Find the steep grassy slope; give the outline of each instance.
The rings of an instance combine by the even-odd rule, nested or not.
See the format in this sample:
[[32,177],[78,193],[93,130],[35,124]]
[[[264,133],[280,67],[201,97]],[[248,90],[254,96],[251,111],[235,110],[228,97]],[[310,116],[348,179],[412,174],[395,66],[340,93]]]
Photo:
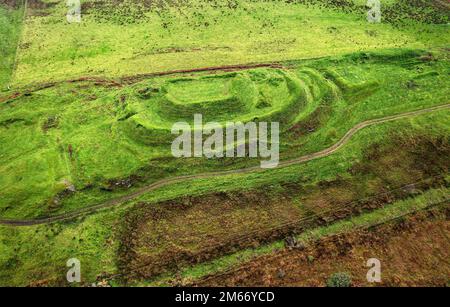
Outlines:
[[[365,53],[313,61],[291,63],[288,70],[260,69],[195,78],[164,77],[151,79],[126,88],[93,87],[89,82],[63,84],[12,99],[0,106],[0,137],[4,146],[0,150],[2,165],[0,212],[2,217],[18,218],[44,216],[82,208],[131,192],[136,188],[163,178],[215,170],[240,168],[260,163],[260,159],[236,159],[174,158],[170,151],[170,142],[175,138],[170,132],[171,125],[178,121],[192,122],[194,112],[203,114],[206,120],[248,121],[256,118],[280,121],[281,158],[287,159],[318,151],[334,144],[353,126],[365,120],[447,103],[449,83],[446,73],[448,62],[446,51],[432,55],[419,51],[404,50],[370,54]],[[204,83],[208,81],[235,83],[223,97],[206,89]],[[188,97],[195,102],[184,101]]]

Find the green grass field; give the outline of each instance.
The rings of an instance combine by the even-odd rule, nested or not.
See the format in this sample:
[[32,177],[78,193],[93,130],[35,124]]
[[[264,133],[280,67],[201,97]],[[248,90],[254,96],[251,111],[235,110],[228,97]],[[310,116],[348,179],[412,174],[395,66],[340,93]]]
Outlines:
[[[447,54],[435,53],[433,62],[421,60],[425,53],[420,51],[401,50],[324,59],[290,64],[291,68],[283,72],[278,69],[258,69],[239,72],[184,78],[163,77],[140,82],[124,89],[93,87],[88,83],[70,84],[42,90],[0,106],[1,139],[4,145],[0,150],[2,165],[0,211],[3,217],[20,218],[46,216],[92,205],[165,177],[224,169],[234,169],[257,164],[260,159],[241,159],[225,158],[217,160],[193,158],[178,159],[171,156],[170,143],[173,137],[170,131],[172,123],[183,121],[192,122],[194,113],[201,113],[206,121],[241,121],[245,123],[257,118],[261,121],[280,121],[281,156],[284,160],[319,151],[335,143],[352,127],[362,121],[447,103],[449,83],[447,76]],[[122,187],[122,180],[128,180],[130,188]]]
[[63,17],[67,9],[62,1],[44,1],[55,4],[48,9],[49,15],[29,18],[25,24],[23,46],[19,52],[19,64],[14,82],[15,86],[50,80],[72,78],[87,75],[96,75],[113,77],[158,71],[259,62],[270,62],[346,54],[357,51],[402,47],[426,48],[433,47],[445,47],[448,42],[448,29],[446,25],[426,25],[411,21],[399,29],[385,23],[373,25],[367,23],[363,1],[357,1],[357,6],[352,13],[343,12],[344,8],[313,6],[281,1],[266,2],[238,1],[216,1],[212,3],[193,1],[181,1],[174,5],[164,4],[160,6],[132,5],[135,1],[129,0],[118,6],[113,5],[114,1],[107,1],[105,5],[93,5],[94,1],[82,1],[82,24],[68,24]]
[[[80,258],[84,286],[150,261],[158,263],[130,279],[113,280],[112,285],[168,285],[181,276],[187,281],[229,268],[282,247],[284,232],[265,236],[267,229],[303,218],[320,215],[325,209],[337,212],[353,201],[358,204],[323,226],[298,223],[297,237],[308,240],[423,208],[448,196],[449,181],[450,125],[448,108],[373,125],[356,132],[339,150],[327,156],[304,163],[262,171],[183,180],[143,193],[138,192],[158,181],[182,176],[257,167],[261,158],[176,158],[171,154],[172,124],[182,121],[193,124],[194,114],[203,114],[203,122],[280,122],[280,162],[318,153],[338,143],[352,128],[365,121],[448,104],[450,64],[449,15],[441,1],[383,1],[381,24],[371,24],[366,19],[365,1],[255,1],[239,0],[154,2],[129,0],[81,1],[82,23],[67,23],[65,1],[51,0],[29,1],[27,7],[0,0],[0,219],[31,220],[73,213],[112,201],[115,205],[71,219],[43,225],[19,227],[0,225],[0,285],[68,285],[65,279],[67,259]],[[414,193],[394,193],[369,205],[357,202],[420,181]],[[223,238],[257,232],[258,246],[231,243]],[[208,243],[224,246],[221,252],[210,251]],[[161,76],[150,74],[175,71]],[[197,255],[200,262],[190,259]]]
[[17,46],[22,28],[23,12],[23,6],[12,7],[0,6],[0,37],[2,38],[0,42],[0,91],[5,90],[9,86],[11,81],[16,54]]

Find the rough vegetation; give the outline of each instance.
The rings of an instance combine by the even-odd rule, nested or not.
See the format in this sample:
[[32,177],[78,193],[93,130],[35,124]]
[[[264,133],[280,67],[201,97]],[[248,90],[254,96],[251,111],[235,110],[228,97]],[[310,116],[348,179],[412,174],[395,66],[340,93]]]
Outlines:
[[[449,228],[448,202],[423,211],[405,215],[386,222],[356,230],[351,230],[322,237],[302,249],[289,249],[278,251],[270,255],[262,256],[247,264],[227,273],[213,275],[197,285],[203,286],[244,286],[248,285],[271,286],[394,286],[446,286],[448,282],[448,275],[450,271],[448,266],[437,266],[433,263],[442,263],[449,255],[449,249],[447,235]],[[382,265],[388,263],[388,267],[382,266],[382,282],[377,284],[368,283],[366,278],[367,268],[364,263],[371,257],[375,257],[381,261]],[[350,281],[348,270],[352,272]]]
[[[274,186],[264,186],[252,191],[207,194],[197,197],[187,197],[154,205],[144,203],[137,206],[124,220],[125,228],[121,237],[119,260],[121,271],[135,278],[149,278],[178,269],[184,266],[212,259],[222,254],[256,246],[300,232],[315,226],[339,220],[358,213],[370,211],[413,195],[419,195],[422,191],[449,185],[439,174],[448,172],[450,165],[446,157],[450,154],[450,144],[447,139],[420,137],[414,140],[404,136],[391,136],[396,142],[387,147],[377,143],[368,150],[363,159],[349,168],[350,178],[338,177],[331,181],[323,181],[307,185],[301,182],[290,182]],[[399,147],[404,148],[400,153],[394,150]]]

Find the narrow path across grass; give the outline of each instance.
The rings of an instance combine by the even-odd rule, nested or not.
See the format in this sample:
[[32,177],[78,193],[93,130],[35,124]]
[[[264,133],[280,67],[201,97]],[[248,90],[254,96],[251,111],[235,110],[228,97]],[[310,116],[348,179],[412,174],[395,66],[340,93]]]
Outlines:
[[[0,225],[17,226],[29,226],[62,221],[76,218],[86,214],[90,214],[99,210],[119,205],[162,187],[172,184],[197,179],[211,178],[228,175],[267,171],[267,169],[263,169],[257,166],[242,169],[212,172],[201,174],[180,176],[161,180],[143,187],[127,195],[115,198],[93,206],[58,215],[52,217],[37,219],[0,219]],[[290,160],[280,162],[279,167],[285,167],[306,162],[331,155],[348,143],[352,136],[361,130],[367,127],[383,123],[415,116],[428,113],[446,109],[450,109],[450,103],[433,107],[389,116],[381,118],[364,121],[356,125],[352,128],[336,143],[328,148],[318,152],[306,155]]]

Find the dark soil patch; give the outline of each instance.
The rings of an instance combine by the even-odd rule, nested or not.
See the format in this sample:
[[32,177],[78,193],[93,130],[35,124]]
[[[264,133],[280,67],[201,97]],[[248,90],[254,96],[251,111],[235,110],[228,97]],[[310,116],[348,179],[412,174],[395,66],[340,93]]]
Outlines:
[[107,181],[107,184],[101,189],[108,191],[126,190],[129,189],[137,184],[137,183],[142,181],[142,177],[135,175],[131,175],[131,176],[121,179],[112,179]]
[[[273,255],[262,256],[235,269],[221,274],[213,275],[198,281],[195,285],[204,286],[325,286],[328,278],[337,272],[346,272],[351,276],[352,286],[446,286],[450,275],[450,266],[448,262],[450,258],[450,242],[447,237],[450,230],[449,218],[450,214],[449,203],[445,203],[437,207],[365,229],[347,233],[339,234],[324,238],[303,249],[285,249]],[[366,277],[368,269],[365,264],[369,258],[378,258],[381,262],[381,284],[368,283]]]
[[187,265],[201,262],[242,249],[284,238],[294,233],[299,233],[313,227],[325,225],[350,216],[375,209],[433,187],[438,187],[448,185],[440,174],[448,174],[449,166],[450,146],[448,138],[440,137],[420,136],[412,138],[393,136],[395,142],[388,145],[373,145],[365,155],[364,162],[355,163],[349,171],[351,178],[337,178],[331,181],[324,181],[314,185],[297,182],[282,183],[278,186],[268,186],[246,192],[214,193],[197,197],[187,197],[157,204],[141,204],[129,212],[122,230],[118,262],[125,281],[150,278],[165,272],[172,272]]
[[361,6],[356,5],[352,0],[288,0],[287,3],[291,3],[291,2],[304,4],[308,6],[313,5],[321,8],[328,9],[338,9],[343,11],[347,13],[354,13],[358,11],[361,11]]
[[[216,193],[202,197],[188,197],[155,205],[147,204],[141,204],[126,217],[126,229],[122,238],[119,261],[122,273],[131,271],[140,278],[157,275],[166,271],[174,270],[188,263],[200,262],[225,252],[247,245],[251,246],[267,239],[270,235],[264,231],[270,229],[282,222],[296,221],[301,215],[300,209],[290,205],[287,198],[274,201],[268,193],[251,191],[234,193]],[[223,241],[235,241],[240,234],[246,234],[245,243],[241,242],[233,246],[223,246]],[[128,280],[134,276],[126,276]]]

